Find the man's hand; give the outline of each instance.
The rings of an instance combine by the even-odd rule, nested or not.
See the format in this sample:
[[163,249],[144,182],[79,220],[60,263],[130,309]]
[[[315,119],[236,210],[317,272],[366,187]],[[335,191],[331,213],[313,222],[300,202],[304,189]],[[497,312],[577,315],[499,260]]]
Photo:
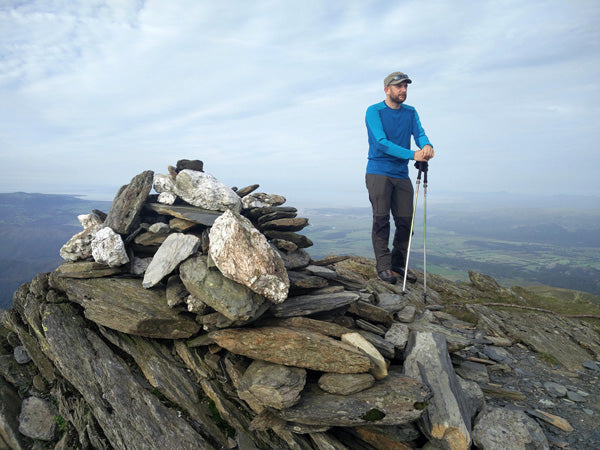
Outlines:
[[434,151],[432,146],[430,145],[425,145],[421,150],[415,151],[413,160],[418,161],[428,161],[432,158],[434,157]]

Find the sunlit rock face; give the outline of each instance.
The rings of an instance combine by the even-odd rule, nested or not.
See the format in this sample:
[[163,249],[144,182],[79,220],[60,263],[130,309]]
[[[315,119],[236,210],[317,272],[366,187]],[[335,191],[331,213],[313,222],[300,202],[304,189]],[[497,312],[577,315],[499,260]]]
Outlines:
[[269,244],[266,238],[253,226],[249,220],[231,211],[227,211],[214,222],[209,235],[209,253],[215,264],[224,275],[262,295],[274,303],[281,303],[287,298],[289,287],[289,281],[283,261],[279,255]]
[[[184,169],[177,174],[174,181],[170,175],[159,175],[155,176],[154,183],[155,190],[161,194],[166,193],[174,194],[189,204],[209,210],[225,211],[230,209],[237,212],[241,211],[242,205],[242,200],[234,191],[222,183],[215,177],[208,173],[188,169]],[[162,201],[169,202],[172,200],[163,195]]]

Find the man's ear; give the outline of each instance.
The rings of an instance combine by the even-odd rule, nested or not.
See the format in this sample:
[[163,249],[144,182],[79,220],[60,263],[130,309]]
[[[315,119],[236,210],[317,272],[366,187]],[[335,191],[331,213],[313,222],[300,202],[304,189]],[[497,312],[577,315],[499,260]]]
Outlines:
[[389,85],[384,87],[384,91],[387,97],[390,88]]

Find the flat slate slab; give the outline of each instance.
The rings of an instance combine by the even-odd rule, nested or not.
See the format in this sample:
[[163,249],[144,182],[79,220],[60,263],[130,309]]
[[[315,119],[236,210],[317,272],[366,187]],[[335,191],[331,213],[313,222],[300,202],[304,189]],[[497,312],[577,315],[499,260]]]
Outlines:
[[285,365],[338,373],[364,373],[370,369],[370,361],[368,357],[351,346],[339,341],[321,334],[305,330],[276,327],[264,327],[260,328],[233,328],[216,331],[208,335],[220,346],[234,353],[261,360]]
[[212,226],[214,222],[223,212],[220,212],[209,210],[198,207],[183,205],[168,205],[157,203],[146,203],[145,207],[163,215],[170,215],[182,219],[207,226]]
[[104,278],[88,279],[82,279],[66,278],[66,291],[69,299],[78,303],[86,309],[84,313],[86,318],[106,327],[126,333],[146,337],[171,339],[188,338],[199,331],[200,325],[192,318],[178,313],[167,305],[165,290],[149,289],[143,288],[141,280],[137,279]]
[[328,294],[306,295],[291,297],[287,298],[283,303],[271,306],[271,312],[276,317],[282,317],[303,316],[321,312],[330,311],[334,309],[349,305],[357,301],[361,296],[354,292],[340,292],[342,293]]
[[431,392],[427,386],[419,381],[401,374],[397,371],[393,371],[385,378],[375,383],[373,387],[350,395],[339,395],[326,393],[315,385],[308,386],[303,393],[300,402],[290,408],[280,411],[274,411],[275,415],[282,419],[303,424],[339,426],[380,425],[397,425],[412,422],[419,418],[422,414],[427,401],[431,396]]
[[78,261],[76,262],[66,262],[60,265],[55,271],[58,276],[66,278],[99,278],[119,274],[125,272],[127,268],[126,266],[112,267],[93,261]]

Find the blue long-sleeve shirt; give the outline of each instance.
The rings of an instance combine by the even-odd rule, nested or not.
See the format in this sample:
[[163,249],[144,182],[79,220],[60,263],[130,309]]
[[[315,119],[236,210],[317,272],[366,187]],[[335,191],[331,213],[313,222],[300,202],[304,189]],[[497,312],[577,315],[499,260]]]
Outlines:
[[414,107],[404,104],[398,109],[389,108],[383,101],[368,107],[366,114],[366,123],[368,134],[369,151],[368,156],[367,173],[385,175],[397,178],[408,178],[408,161],[414,159],[414,151],[410,150],[411,136],[414,137],[416,145],[420,148],[430,143],[420,122],[419,117]]

